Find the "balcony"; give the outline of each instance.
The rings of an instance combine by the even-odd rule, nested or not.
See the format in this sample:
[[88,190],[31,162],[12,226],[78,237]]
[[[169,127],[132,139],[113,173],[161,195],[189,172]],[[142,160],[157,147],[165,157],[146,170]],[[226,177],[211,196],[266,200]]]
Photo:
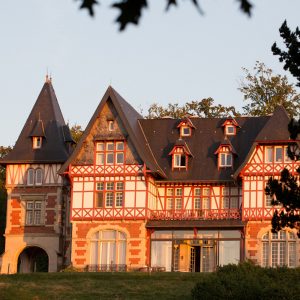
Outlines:
[[230,209],[193,209],[171,210],[149,210],[149,220],[214,220],[237,219],[241,219],[241,209]]

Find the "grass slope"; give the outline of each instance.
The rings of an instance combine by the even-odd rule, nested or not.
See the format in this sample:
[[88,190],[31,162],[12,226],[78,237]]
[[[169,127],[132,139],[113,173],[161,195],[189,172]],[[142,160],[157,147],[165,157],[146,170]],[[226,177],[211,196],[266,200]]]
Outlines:
[[50,300],[51,299],[113,299],[191,299],[191,290],[195,284],[202,276],[206,274],[180,273],[97,273],[36,273],[33,274],[0,275],[0,299],[20,299],[24,300],[31,299],[37,300],[44,299]]

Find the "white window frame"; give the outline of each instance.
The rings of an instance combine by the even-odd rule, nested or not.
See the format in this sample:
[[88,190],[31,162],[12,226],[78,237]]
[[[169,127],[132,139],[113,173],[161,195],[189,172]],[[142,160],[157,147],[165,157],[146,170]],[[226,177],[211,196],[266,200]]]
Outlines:
[[[187,158],[185,153],[174,153],[173,156],[173,168],[186,168],[187,166]],[[184,157],[184,162],[185,164],[184,165],[180,164],[182,163],[182,157]]]
[[[231,152],[220,152],[219,155],[219,167],[232,167],[233,165],[233,156]],[[222,163],[222,156],[224,156],[224,163]],[[228,159],[230,156],[230,163],[228,163]]]
[[[265,162],[268,163],[273,163],[274,159],[274,147],[272,146],[265,146]],[[270,154],[269,152],[270,150]]]
[[[37,168],[35,171],[35,184],[38,185],[42,185],[43,183],[43,170],[41,168]],[[40,181],[38,180],[39,176],[38,172],[39,174],[40,172]]]
[[109,131],[113,131],[114,129],[114,122],[115,121],[112,120],[108,121],[108,129]]
[[[181,136],[191,136],[191,127],[186,125],[182,125],[180,128]],[[186,133],[183,131],[188,130],[188,132]]]
[[34,185],[35,170],[33,168],[29,168],[27,171],[27,185],[32,186]]
[[[284,155],[283,148],[282,146],[275,146],[274,149],[274,162],[277,163],[282,163],[284,159]],[[281,152],[281,159],[279,159],[279,156],[278,158],[277,153],[278,155],[277,150],[280,150]]]
[[[226,125],[225,128],[225,134],[228,135],[235,135],[235,130],[236,130],[234,125],[233,125],[229,124],[231,125]],[[232,132],[229,130],[232,129]]]
[[[44,205],[43,201],[39,200],[29,200],[25,201],[25,226],[39,226],[44,225],[44,220],[43,205]],[[39,213],[39,217],[37,217],[38,215]]]

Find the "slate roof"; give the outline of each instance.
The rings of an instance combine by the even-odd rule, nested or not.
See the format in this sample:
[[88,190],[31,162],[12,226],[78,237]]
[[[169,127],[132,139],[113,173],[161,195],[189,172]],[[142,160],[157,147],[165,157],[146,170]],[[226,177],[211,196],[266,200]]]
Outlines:
[[[4,159],[0,161],[1,164],[20,163],[62,163],[66,161],[70,154],[69,150],[70,148],[68,144],[74,142],[71,136],[68,126],[66,125],[61,111],[52,85],[51,80],[46,80],[39,95],[19,136],[13,149]],[[43,136],[42,147],[39,149],[33,149],[32,144],[32,136]]]
[[235,153],[233,168],[222,168],[218,169],[218,161],[215,152],[220,145],[224,143],[224,132],[222,125],[227,118],[193,118],[193,123],[197,129],[192,131],[192,136],[188,137],[182,137],[185,141],[194,157],[189,159],[188,170],[172,170],[172,161],[168,155],[173,148],[179,136],[179,131],[177,126],[182,120],[176,119],[141,119],[139,121],[154,155],[158,163],[167,176],[161,181],[180,182],[223,182],[232,181],[237,177],[236,171],[240,169],[244,165],[255,146],[258,142],[263,143],[280,142],[285,143],[289,141],[289,136],[288,127],[289,119],[283,107],[279,107],[272,116],[252,117],[240,117],[234,118],[240,127],[235,136],[227,136],[228,144],[232,145]]

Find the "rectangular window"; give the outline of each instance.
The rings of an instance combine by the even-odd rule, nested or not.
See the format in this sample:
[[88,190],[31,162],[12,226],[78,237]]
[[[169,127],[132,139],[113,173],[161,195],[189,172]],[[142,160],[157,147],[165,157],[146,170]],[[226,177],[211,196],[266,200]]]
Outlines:
[[173,157],[173,167],[176,168],[186,168],[186,155],[184,154],[174,154]]
[[40,149],[42,146],[42,137],[33,137],[33,149]]
[[114,129],[114,121],[110,120],[109,122],[108,120],[108,129],[109,131],[113,131]]
[[167,195],[166,202],[166,208],[170,210],[173,209],[179,210],[182,209],[183,205],[183,189],[181,188],[167,188],[166,191],[166,197]]
[[265,147],[265,162],[268,163],[272,163],[273,161],[273,147]]
[[191,128],[188,126],[181,126],[181,136],[190,136],[191,134]]
[[291,162],[292,161],[288,154],[288,146],[284,146],[284,162]]
[[96,143],[96,153],[95,157],[96,165],[103,165],[124,164],[124,157],[125,157],[124,153],[125,149],[123,141],[114,142],[108,141],[110,142],[100,142]]
[[272,197],[269,195],[265,195],[265,206],[267,207],[271,207],[272,205]]
[[210,209],[210,188],[204,188],[203,191],[203,199],[202,197],[203,207],[201,208],[206,209]]
[[26,204],[26,217],[25,224],[28,225],[40,225],[43,223],[42,220],[42,201],[36,201],[32,200],[34,201],[27,201]]
[[283,148],[281,147],[275,147],[275,162],[277,162],[278,163],[283,161]]
[[34,185],[34,169],[28,169],[27,174],[27,185]]
[[220,162],[219,160],[220,165],[218,166],[223,167],[231,167],[232,165],[232,153],[222,153],[218,154],[220,155]]
[[227,125],[226,128],[226,135],[234,135],[235,133],[235,127],[232,125]]
[[124,182],[108,182],[104,183],[102,182],[98,182],[97,184],[96,182],[95,202],[95,206],[100,208],[104,208],[104,201],[105,203],[105,207],[120,207],[123,206],[124,202]]

